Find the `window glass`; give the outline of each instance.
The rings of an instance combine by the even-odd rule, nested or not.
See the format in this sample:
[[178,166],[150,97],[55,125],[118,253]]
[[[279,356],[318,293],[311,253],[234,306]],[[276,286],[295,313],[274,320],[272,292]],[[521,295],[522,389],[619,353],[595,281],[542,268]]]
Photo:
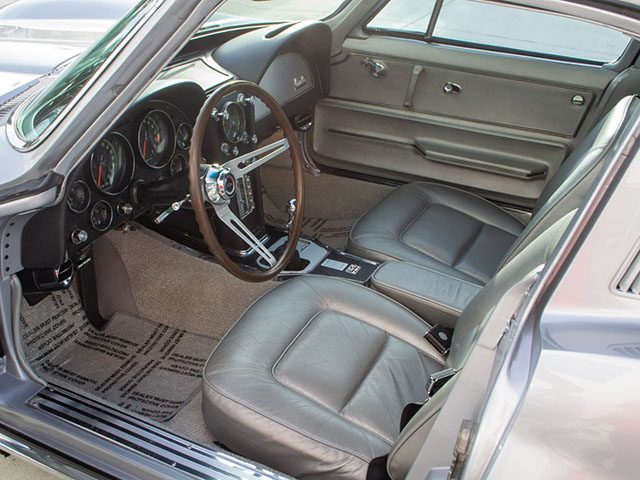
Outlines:
[[[630,41],[629,37],[612,29],[584,21],[517,7],[484,2],[477,0],[444,0],[433,34],[433,38],[444,43],[448,40],[453,42],[528,53],[552,57],[563,57],[580,61],[607,63],[616,61],[624,52]],[[388,33],[395,32],[425,34],[434,8],[435,0],[390,0],[385,6],[366,26],[370,29],[384,31]]]
[[605,63],[612,62],[619,59],[630,41],[627,36],[614,30],[587,22],[547,13],[471,0],[449,0],[444,2],[443,7],[437,21],[433,36],[439,38],[536,53],[544,55],[559,56]]
[[435,5],[435,0],[391,0],[369,23],[367,27],[371,29],[412,33],[425,34]]

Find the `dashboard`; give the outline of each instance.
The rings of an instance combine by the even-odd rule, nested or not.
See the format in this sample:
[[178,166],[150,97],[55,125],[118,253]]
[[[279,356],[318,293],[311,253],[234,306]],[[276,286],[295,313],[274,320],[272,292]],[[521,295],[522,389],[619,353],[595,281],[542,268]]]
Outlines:
[[[76,258],[100,236],[127,221],[144,216],[152,216],[185,197],[188,192],[188,162],[194,125],[198,114],[207,97],[221,85],[236,78],[255,82],[273,95],[296,127],[296,119],[301,112],[309,113],[317,100],[328,94],[330,30],[320,22],[304,22],[300,24],[279,25],[219,36],[215,35],[194,39],[158,77],[131,107],[121,115],[65,180],[63,198],[59,204],[35,215],[25,226],[24,238],[40,238],[44,241],[35,248],[32,242],[23,242],[22,266],[33,269],[57,268],[67,260]],[[203,145],[203,163],[221,163],[254,150],[258,144],[272,134],[275,126],[269,112],[262,103],[237,92],[224,99],[216,109],[218,115],[209,122]],[[260,195],[253,195],[261,190],[259,172],[255,172],[239,186],[233,210],[257,236],[263,235],[264,228]],[[192,213],[187,209],[179,215],[171,215],[167,221],[195,236],[199,235]],[[246,245],[225,240],[224,226],[219,226],[218,236],[233,249],[241,251]]]

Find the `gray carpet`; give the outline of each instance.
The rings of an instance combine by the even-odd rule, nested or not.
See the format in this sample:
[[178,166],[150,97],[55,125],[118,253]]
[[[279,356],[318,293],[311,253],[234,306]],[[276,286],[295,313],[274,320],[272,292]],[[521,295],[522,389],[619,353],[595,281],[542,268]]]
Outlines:
[[199,392],[201,385],[201,371],[217,340],[120,312],[115,314],[103,331],[97,331],[87,323],[86,316],[73,288],[50,295],[36,306],[30,307],[25,303],[22,312],[23,339],[26,351],[36,372],[49,382],[98,397],[130,412],[155,421],[168,421]]
[[[349,232],[358,219],[371,208],[393,190],[393,187],[326,174],[315,177],[307,173],[304,177],[305,183],[305,205],[303,235],[321,242],[340,250],[346,250]],[[288,217],[285,208],[288,200],[293,197],[293,179],[290,163],[290,157],[284,153],[260,169],[263,191],[264,206],[267,223],[278,226],[285,223]]]

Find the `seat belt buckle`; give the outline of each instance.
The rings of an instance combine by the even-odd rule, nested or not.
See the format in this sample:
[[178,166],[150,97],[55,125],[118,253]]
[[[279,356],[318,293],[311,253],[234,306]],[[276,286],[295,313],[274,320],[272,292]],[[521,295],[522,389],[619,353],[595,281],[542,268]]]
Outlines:
[[424,338],[435,348],[437,352],[444,356],[448,354],[451,346],[453,334],[453,329],[436,324],[425,334]]
[[457,369],[451,368],[446,369],[432,374],[430,376],[429,382],[426,387],[427,391],[427,399],[431,398],[435,393],[443,387],[450,379],[458,373]]

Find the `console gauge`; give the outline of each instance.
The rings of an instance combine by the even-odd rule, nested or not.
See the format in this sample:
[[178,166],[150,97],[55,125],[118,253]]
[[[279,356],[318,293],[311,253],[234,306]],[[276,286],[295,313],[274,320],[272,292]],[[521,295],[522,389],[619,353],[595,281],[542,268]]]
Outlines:
[[96,203],[91,211],[90,217],[91,223],[94,229],[101,232],[105,231],[111,226],[113,219],[113,210],[110,204],[104,200]]
[[185,156],[178,154],[172,160],[170,164],[170,171],[171,175],[177,175],[181,173],[186,171],[188,167],[188,162]]
[[227,140],[233,144],[240,142],[245,133],[246,125],[246,117],[243,109],[237,102],[230,102],[226,104],[224,113],[222,116],[222,124],[223,132]]
[[68,208],[75,213],[81,213],[87,210],[91,201],[91,193],[87,184],[83,181],[78,180],[71,185],[69,189],[67,201]]
[[179,148],[183,150],[189,150],[191,143],[192,133],[192,129],[190,125],[186,123],[181,123],[178,127],[176,131],[176,142]]
[[138,133],[138,147],[143,160],[149,167],[157,169],[162,168],[168,165],[175,151],[176,139],[176,132],[171,118],[164,112],[160,110],[154,110],[147,114],[142,121]]
[[92,153],[90,167],[93,181],[97,188],[102,192],[109,195],[116,195],[123,192],[129,185],[133,175],[134,167],[133,152],[130,144],[125,137],[117,133],[111,133],[99,143]]

